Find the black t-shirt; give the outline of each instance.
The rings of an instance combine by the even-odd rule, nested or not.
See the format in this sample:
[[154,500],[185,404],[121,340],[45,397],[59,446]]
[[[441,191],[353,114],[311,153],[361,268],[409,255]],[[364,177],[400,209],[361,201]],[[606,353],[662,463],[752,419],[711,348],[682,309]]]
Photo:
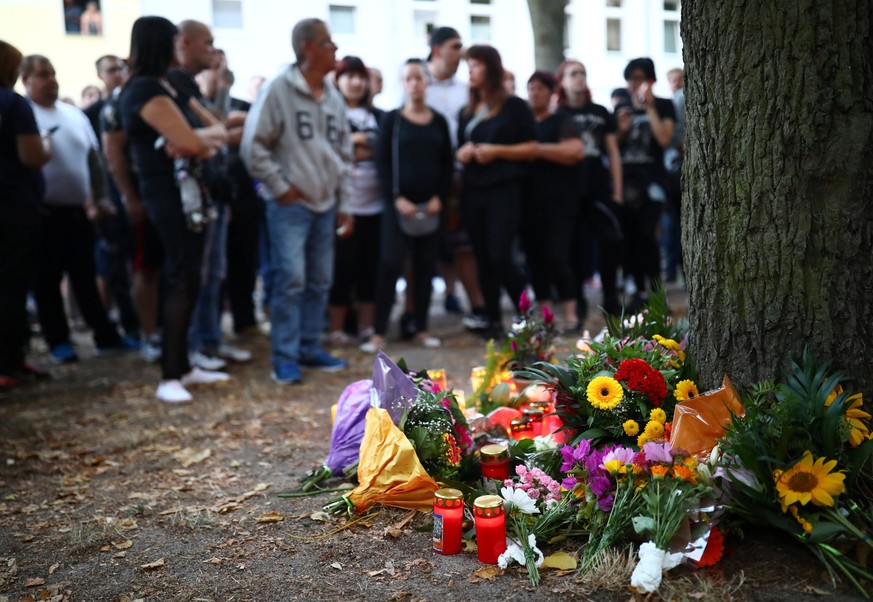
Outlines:
[[[167,71],[167,79],[172,87],[177,91],[179,99],[179,103],[187,105],[190,99],[195,98],[202,106],[207,106],[203,95],[192,73],[183,68],[173,68]],[[202,127],[202,124],[198,118],[197,125],[191,124],[194,127]]]
[[[120,89],[116,89],[110,97],[104,101],[99,116],[99,127],[98,140],[102,140],[102,133],[112,134],[125,131],[121,123],[120,104]],[[129,175],[134,186],[138,186],[138,180],[136,167],[132,160],[129,143],[124,150],[124,156],[130,168]],[[118,195],[119,200],[121,195],[117,188],[113,179],[109,177],[110,190],[110,194]]]
[[397,162],[397,186],[400,194],[416,204],[425,203],[433,196],[437,194],[444,203],[450,191],[454,169],[451,139],[446,119],[434,109],[431,122],[422,125],[411,122],[401,116],[398,109],[386,114],[382,120],[377,148],[377,165],[388,208],[393,211],[395,196],[394,151],[396,134]]
[[609,187],[608,156],[605,142],[607,134],[616,134],[616,123],[612,114],[603,106],[593,103],[588,103],[584,106],[576,108],[563,107],[558,110],[558,114],[564,114],[572,117],[574,123],[581,133],[581,137],[585,148],[585,158],[577,165],[578,184],[581,196],[586,199],[601,199],[608,195]]
[[[497,114],[492,117],[484,119],[469,128],[468,127],[474,119],[474,115],[469,115],[462,111],[459,117],[458,142],[460,147],[467,142],[509,145],[537,140],[535,119],[527,103],[520,98],[513,96],[507,99]],[[498,159],[485,165],[472,161],[463,167],[462,178],[464,186],[474,188],[486,188],[522,178],[526,174],[527,163],[520,161],[510,161],[503,159]]]
[[101,98],[82,110],[88,118],[91,124],[97,138],[99,147],[102,149],[102,145],[100,125],[100,116],[105,105],[106,101]]
[[[623,170],[625,176],[641,177],[649,181],[657,181],[663,178],[665,172],[663,160],[664,150],[658,143],[653,134],[646,109],[633,110],[631,129],[620,145]],[[655,109],[661,119],[669,119],[675,123],[675,110],[672,102],[667,99],[655,98]]]
[[[532,163],[526,181],[525,200],[539,208],[553,206],[567,202],[577,202],[577,183],[576,166],[559,164],[551,161],[539,159]],[[539,142],[551,144],[565,140],[579,138],[580,132],[569,116],[561,114],[552,114],[536,124]]]
[[[140,192],[144,200],[180,199],[174,176],[173,163],[163,150],[154,147],[159,134],[140,117],[139,113],[143,106],[152,99],[159,96],[166,96],[178,104],[180,98],[172,86],[165,80],[147,76],[138,76],[131,79],[125,86],[120,97],[121,122],[128,135],[129,146],[135,167],[139,177]],[[180,108],[189,120],[187,105],[180,105]]]
[[17,137],[21,135],[40,134],[33,111],[26,99],[10,89],[0,87],[0,205],[6,199],[6,195],[19,197],[24,196],[36,201],[41,200],[44,194],[45,184],[41,170],[28,168],[22,164],[18,156]]

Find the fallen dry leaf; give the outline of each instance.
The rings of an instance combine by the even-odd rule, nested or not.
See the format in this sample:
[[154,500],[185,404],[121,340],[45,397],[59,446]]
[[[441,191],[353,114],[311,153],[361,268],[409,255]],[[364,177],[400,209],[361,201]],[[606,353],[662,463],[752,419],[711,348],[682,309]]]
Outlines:
[[486,566],[475,571],[468,580],[469,582],[474,583],[481,581],[492,581],[502,572],[497,566]]
[[193,448],[187,447],[173,454],[174,457],[185,469],[192,465],[197,464],[212,456],[211,449],[197,450]]
[[122,559],[126,557],[126,552],[121,551],[123,552],[117,552],[111,556],[114,559]]
[[206,563],[217,564],[217,565],[222,564],[223,560],[223,559],[217,557],[213,557],[205,561],[202,562]]
[[387,526],[383,533],[386,537],[396,538],[400,537],[403,533],[402,529],[400,529],[395,526]]
[[51,565],[48,572],[49,572],[50,575],[54,573],[60,566],[60,564],[58,563],[54,563],[56,564]]
[[26,579],[24,583],[25,587],[31,587],[43,585],[45,582],[44,578],[37,577],[35,578],[30,578]]
[[475,540],[469,539],[463,539],[463,553],[477,552],[478,548]]
[[113,546],[118,550],[127,550],[133,546],[133,540],[126,540],[117,543],[113,543]]
[[575,570],[577,567],[577,561],[575,557],[565,552],[557,552],[545,557],[543,563],[540,568],[544,569],[549,568],[561,570]]
[[338,562],[332,562],[330,566],[338,570],[342,570],[343,569],[342,565]]
[[326,512],[322,511],[316,511],[309,515],[310,519],[323,522],[332,522],[332,516]]
[[267,489],[272,485],[265,483],[258,483],[260,484],[256,485],[253,491],[258,492],[259,492],[263,491]]
[[280,522],[284,520],[284,516],[274,511],[271,511],[260,515],[256,518],[256,522],[261,523],[271,523]]
[[165,566],[164,557],[157,560],[146,564],[140,565],[142,569],[149,570],[153,570]]

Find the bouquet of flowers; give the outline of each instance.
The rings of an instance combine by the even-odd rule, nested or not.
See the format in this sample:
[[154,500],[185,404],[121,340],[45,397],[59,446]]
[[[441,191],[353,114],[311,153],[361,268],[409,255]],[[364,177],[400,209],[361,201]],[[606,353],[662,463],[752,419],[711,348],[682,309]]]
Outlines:
[[502,346],[502,352],[506,359],[505,366],[510,370],[517,370],[536,362],[546,362],[550,361],[554,353],[553,343],[556,332],[553,313],[547,307],[543,305],[541,317],[536,316],[532,304],[525,291],[522,291],[518,304],[519,314],[513,322]]
[[471,463],[472,443],[469,426],[452,391],[441,391],[431,384],[422,389],[415,400],[408,408],[398,422],[398,426],[409,440],[415,450],[419,460],[432,478],[444,480],[454,478]]
[[810,350],[806,350],[799,362],[793,362],[782,383],[764,382],[757,385],[745,396],[746,416],[742,419],[734,419],[720,445],[723,453],[722,467],[716,474],[726,491],[728,508],[748,522],[776,527],[807,545],[825,566],[835,581],[838,571],[864,594],[868,594],[859,579],[873,580],[873,575],[837,548],[843,544],[873,548],[873,478],[869,469],[873,445],[869,414],[863,410],[862,395],[843,388],[844,377],[831,369],[828,363],[819,364]]
[[498,558],[499,568],[506,568],[513,560],[527,567],[530,583],[535,586],[540,583],[539,567],[543,562],[544,556],[537,546],[538,540],[547,540],[559,531],[570,527],[575,515],[575,508],[567,494],[562,494],[560,484],[538,468],[530,469],[524,465],[517,465],[516,470],[516,480],[507,478],[501,491],[506,509],[509,544],[506,551]]

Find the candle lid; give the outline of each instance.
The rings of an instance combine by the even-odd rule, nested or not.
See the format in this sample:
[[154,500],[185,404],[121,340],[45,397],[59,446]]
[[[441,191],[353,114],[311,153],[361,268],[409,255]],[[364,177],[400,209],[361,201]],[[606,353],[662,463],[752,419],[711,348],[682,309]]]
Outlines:
[[508,459],[508,450],[506,446],[502,444],[490,444],[482,447],[480,451],[481,460],[484,462],[497,462]]
[[533,428],[530,420],[527,416],[523,416],[512,420],[510,424],[510,431],[517,431],[528,430]]
[[502,508],[504,504],[503,500],[500,496],[494,495],[484,495],[476,498],[474,502],[474,506],[481,509]]
[[437,490],[434,494],[436,498],[446,500],[455,500],[463,498],[463,494],[460,490],[452,488],[442,488]]
[[545,412],[551,408],[551,401],[543,401],[537,400],[539,401],[531,401],[529,405],[530,408],[538,410]]

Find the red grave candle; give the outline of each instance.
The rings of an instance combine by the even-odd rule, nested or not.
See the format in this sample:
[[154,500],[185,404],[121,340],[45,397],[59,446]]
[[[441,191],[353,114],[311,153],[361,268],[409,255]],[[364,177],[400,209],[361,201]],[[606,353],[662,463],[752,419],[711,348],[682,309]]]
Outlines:
[[479,561],[486,564],[497,564],[498,558],[506,549],[506,534],[505,515],[503,499],[495,495],[486,495],[476,498],[473,510]]
[[523,410],[523,416],[527,418],[531,425],[531,438],[543,435],[542,434],[543,424],[543,411],[532,407],[530,407]]
[[482,469],[482,475],[486,478],[504,480],[509,478],[509,456],[507,446],[500,444],[490,444],[482,447],[480,451],[480,458]]
[[527,417],[524,416],[514,419],[510,422],[510,434],[515,440],[530,439],[534,438],[533,431],[533,425]]
[[446,555],[458,554],[461,550],[463,513],[464,509],[463,495],[461,491],[453,488],[443,488],[435,491],[434,506],[433,548],[435,552]]

